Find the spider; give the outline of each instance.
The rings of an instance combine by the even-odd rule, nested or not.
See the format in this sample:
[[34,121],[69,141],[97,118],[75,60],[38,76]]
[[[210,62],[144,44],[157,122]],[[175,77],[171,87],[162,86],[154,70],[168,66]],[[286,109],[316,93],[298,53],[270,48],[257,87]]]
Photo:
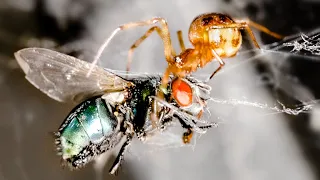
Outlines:
[[250,27],[251,26],[276,38],[281,39],[285,36],[283,36],[271,31],[265,27],[250,20],[238,19],[232,19],[229,15],[218,13],[207,13],[197,16],[190,25],[188,34],[191,44],[195,47],[186,49],[184,43],[181,30],[177,31],[181,52],[178,56],[172,46],[171,37],[167,21],[163,18],[159,17],[155,17],[145,21],[132,22],[124,24],[115,29],[111,35],[100,48],[95,60],[92,64],[95,64],[104,49],[110,41],[120,30],[124,30],[140,26],[153,25],[159,22],[163,27],[155,26],[152,27],[132,45],[128,53],[127,67],[127,71],[130,71],[130,67],[132,60],[133,51],[147,38],[154,32],[157,32],[164,44],[164,53],[168,66],[163,76],[162,83],[165,87],[168,82],[169,76],[171,73],[178,77],[183,77],[194,72],[199,68],[203,68],[208,63],[215,59],[218,60],[220,66],[214,71],[210,77],[210,80],[225,64],[222,58],[227,58],[235,56],[241,47],[242,41],[240,29],[246,29],[255,46],[260,49],[260,47]]
[[[169,79],[171,73],[177,77],[183,78],[193,72],[197,71],[198,68],[202,68],[215,59],[219,62],[219,67],[211,74],[210,79],[219,71],[220,71],[225,64],[222,58],[227,58],[235,56],[241,47],[242,41],[241,29],[246,29],[255,46],[260,49],[260,47],[250,27],[251,26],[276,38],[280,39],[284,37],[271,31],[265,27],[250,20],[239,19],[235,20],[226,14],[216,13],[206,13],[198,16],[193,20],[189,28],[188,36],[193,48],[186,48],[183,40],[182,31],[177,31],[178,38],[181,50],[181,54],[177,55],[172,45],[171,38],[167,21],[163,18],[159,17],[155,17],[145,21],[132,22],[124,24],[115,29],[105,42],[100,48],[95,59],[92,64],[96,64],[104,49],[108,45],[111,40],[119,31],[141,26],[153,25],[157,23],[161,23],[161,26],[154,26],[152,27],[132,45],[128,53],[128,57],[126,70],[130,72],[130,67],[134,50],[147,38],[154,32],[158,34],[162,40],[164,45],[164,53],[168,66],[165,71],[161,83],[161,89],[166,89]],[[157,96],[163,99],[165,92],[160,91]],[[186,105],[182,103],[178,103],[181,107],[185,107]],[[193,134],[189,132],[187,134]]]

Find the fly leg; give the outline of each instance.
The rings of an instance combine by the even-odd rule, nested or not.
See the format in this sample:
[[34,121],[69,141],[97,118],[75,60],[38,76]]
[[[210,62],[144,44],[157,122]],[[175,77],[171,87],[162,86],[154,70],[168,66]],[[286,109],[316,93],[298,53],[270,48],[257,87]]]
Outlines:
[[[184,133],[182,137],[183,142],[186,144],[190,143],[191,140],[193,135],[192,127],[191,126],[186,124],[179,116],[175,115],[172,116],[177,118],[184,129],[187,129],[187,132]],[[161,129],[165,129],[166,126],[170,124],[173,120],[173,118],[171,117],[167,117],[160,120],[161,125]],[[158,103],[157,101],[160,99],[154,98],[153,101],[154,103]],[[159,102],[161,103],[160,100]],[[151,115],[153,114],[152,112]]]
[[166,127],[172,123],[173,119],[172,117],[168,117],[166,118],[161,121],[161,125],[160,129],[163,130],[165,130]]
[[109,171],[110,174],[114,174],[117,175],[118,173],[118,169],[119,171],[122,162],[124,158],[124,154],[126,151],[132,140],[132,136],[128,136],[126,141],[122,146],[118,154],[116,159],[113,164],[110,170]]
[[125,120],[123,123],[123,126],[125,130],[121,133],[124,133],[126,136],[126,140],[122,146],[118,154],[116,159],[113,164],[110,170],[109,171],[110,174],[114,174],[117,175],[120,168],[122,162],[124,158],[124,155],[127,149],[131,143],[133,137],[135,132],[133,126],[133,124],[129,121],[133,118],[130,117],[130,112],[128,108],[127,110]]
[[193,132],[192,129],[188,128],[186,132],[183,133],[183,137],[182,137],[184,145],[185,144],[189,144],[190,143],[193,136]]
[[193,136],[192,126],[191,128],[191,126],[186,124],[179,116],[175,115],[173,116],[178,119],[182,127],[182,128],[186,129],[186,133],[185,131],[182,136],[182,140],[184,144],[188,144],[190,143]]
[[216,123],[211,123],[204,121],[198,119],[198,118],[183,111],[177,107],[171,104],[166,101],[159,98],[155,96],[151,96],[149,97],[155,100],[159,103],[168,108],[172,111],[173,117],[180,118],[183,122],[189,126],[191,126],[195,131],[199,133],[203,133],[201,126],[197,125],[197,123],[201,123],[206,125],[203,126],[217,127],[219,125]]
[[[193,136],[193,130],[191,126],[186,124],[179,116],[173,116],[178,119],[183,128],[186,129],[186,132],[183,133],[182,139],[184,144],[188,144],[190,143]],[[209,129],[213,127],[216,127],[216,124],[211,124],[213,125],[197,126],[197,127],[201,129],[205,129],[203,130]],[[197,123],[195,122],[194,122],[195,124]]]

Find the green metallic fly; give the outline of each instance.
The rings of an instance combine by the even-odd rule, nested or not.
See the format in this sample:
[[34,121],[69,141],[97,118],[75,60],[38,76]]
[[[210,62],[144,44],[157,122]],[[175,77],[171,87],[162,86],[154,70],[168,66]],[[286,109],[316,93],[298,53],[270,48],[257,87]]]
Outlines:
[[[91,64],[73,57],[54,51],[42,48],[26,48],[15,53],[15,57],[26,75],[26,79],[32,84],[50,97],[61,102],[73,102],[79,104],[69,114],[55,134],[56,138],[55,143],[64,163],[72,169],[82,167],[99,155],[111,149],[119,143],[123,137],[127,139],[123,144],[113,165],[109,172],[112,174],[116,173],[124,157],[124,153],[134,137],[136,137],[143,141],[152,136],[154,133],[162,131],[174,120],[178,120],[187,131],[183,136],[184,140],[191,136],[193,131],[200,133],[205,133],[207,129],[218,125],[204,121],[200,118],[207,101],[210,97],[211,87],[200,81],[192,77],[187,77],[183,79],[172,77],[170,79],[170,86],[165,90],[165,99],[158,99],[156,96],[157,91],[160,91],[161,74],[127,74],[119,71],[115,71],[95,66],[92,68]],[[151,115],[156,115],[158,122],[157,126],[152,126]],[[91,75],[87,78],[87,72],[91,69]]]

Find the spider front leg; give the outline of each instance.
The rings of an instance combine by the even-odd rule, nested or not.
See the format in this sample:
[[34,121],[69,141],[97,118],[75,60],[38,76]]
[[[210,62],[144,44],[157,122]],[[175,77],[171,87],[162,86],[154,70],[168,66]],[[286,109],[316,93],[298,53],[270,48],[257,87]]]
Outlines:
[[[169,43],[165,42],[165,39],[169,39],[164,36],[168,36],[170,40],[170,34],[163,34],[164,31],[160,28],[157,26],[153,26],[155,27],[152,27],[142,36],[131,46],[129,51],[128,53],[127,70],[128,72],[130,69],[130,68],[132,60],[133,51],[147,38],[152,34],[152,32],[156,31],[162,40],[163,40],[165,48],[164,48],[165,50],[165,55],[168,62],[173,61],[171,60],[172,56],[176,56],[176,53],[173,47],[165,47],[169,45],[167,44]],[[167,52],[166,51],[169,51],[171,48],[171,52]]]
[[164,51],[166,59],[169,62],[173,62],[172,53],[173,52],[174,52],[171,41],[171,38],[167,22],[164,18],[157,17],[144,21],[132,22],[124,24],[115,29],[112,33],[104,42],[100,47],[93,61],[90,69],[87,75],[88,76],[91,74],[92,70],[97,63],[102,53],[107,46],[114,37],[119,31],[125,30],[141,26],[153,25],[159,22],[162,26],[161,31],[162,36],[161,37],[163,41],[164,45]]
[[[170,68],[170,65],[169,65],[163,75],[160,86],[159,85],[159,89],[156,94],[157,98],[162,99],[160,100],[164,100],[165,94],[167,94],[167,86],[169,82],[170,77],[170,73],[172,72]],[[153,116],[156,114],[152,113]],[[153,119],[154,121],[154,118]]]
[[161,29],[157,26],[153,26],[155,27],[152,27],[142,36],[130,47],[128,54],[127,66],[126,68],[127,72],[130,71],[131,62],[132,62],[133,51],[147,38],[152,34],[152,32],[156,31],[161,38],[162,38],[162,33]]

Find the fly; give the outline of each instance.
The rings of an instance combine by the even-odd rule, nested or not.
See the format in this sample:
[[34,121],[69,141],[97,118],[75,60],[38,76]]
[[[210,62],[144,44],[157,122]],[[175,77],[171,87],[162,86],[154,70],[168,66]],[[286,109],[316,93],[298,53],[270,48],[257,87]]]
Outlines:
[[[64,163],[72,169],[82,167],[99,155],[111,149],[119,143],[123,137],[126,139],[120,150],[114,163],[109,172],[112,174],[116,173],[124,157],[125,151],[135,136],[142,141],[156,133],[164,129],[174,120],[178,120],[187,131],[183,136],[183,140],[186,144],[192,136],[192,132],[203,133],[209,128],[216,126],[217,124],[204,121],[200,119],[203,109],[207,106],[206,102],[210,97],[211,87],[200,81],[190,76],[183,78],[169,77],[169,86],[165,89],[159,88],[161,83],[161,75],[157,74],[128,74],[106,69],[96,66],[92,68],[91,64],[73,57],[54,51],[42,48],[26,48],[15,53],[15,57],[26,75],[26,79],[37,88],[55,100],[62,102],[73,102],[78,104],[68,115],[55,134],[56,138],[55,142],[58,153],[61,157]],[[157,91],[166,91],[164,99],[156,98]],[[151,115],[155,115],[158,120],[158,124],[154,127],[151,122]],[[91,74],[87,78],[87,72],[91,69]]]

